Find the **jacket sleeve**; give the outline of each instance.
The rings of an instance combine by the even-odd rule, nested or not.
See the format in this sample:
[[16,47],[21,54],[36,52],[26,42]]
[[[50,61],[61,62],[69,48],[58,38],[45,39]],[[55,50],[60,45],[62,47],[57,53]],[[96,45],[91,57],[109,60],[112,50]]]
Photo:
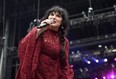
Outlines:
[[25,53],[26,47],[27,42],[26,44],[26,38],[24,38],[19,42],[18,47],[18,57],[20,61],[20,64],[22,64],[23,58]]
[[19,73],[21,74],[17,74],[17,75],[16,79],[19,79],[18,77],[18,76],[22,77],[20,79],[25,79],[24,77],[25,75],[25,77],[30,79],[32,76],[31,75],[32,69],[32,65],[34,53],[34,51],[36,47],[36,39],[37,41],[36,36],[36,32],[37,28],[35,26],[23,39],[19,42],[18,51],[18,56],[20,61],[19,70],[18,68],[18,73]]
[[[70,66],[68,62],[68,58],[69,48],[69,43],[67,39],[66,38],[65,51],[66,57],[64,63],[66,63],[66,65],[64,66],[61,65],[60,69],[61,67],[61,75],[60,79],[73,79],[74,74],[73,70]],[[62,64],[62,63],[61,62],[61,64]]]
[[21,39],[18,45],[18,55],[20,62],[20,64],[22,64],[25,53],[28,42],[29,41],[31,36],[32,36],[32,32],[35,32],[36,28],[33,28],[31,32],[28,33],[25,37]]

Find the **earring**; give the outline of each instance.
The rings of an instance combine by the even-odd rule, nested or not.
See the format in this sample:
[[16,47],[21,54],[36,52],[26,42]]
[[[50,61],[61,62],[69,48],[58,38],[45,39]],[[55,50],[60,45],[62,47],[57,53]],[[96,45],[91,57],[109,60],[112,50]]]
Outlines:
[[62,31],[64,28],[62,25],[61,27]]

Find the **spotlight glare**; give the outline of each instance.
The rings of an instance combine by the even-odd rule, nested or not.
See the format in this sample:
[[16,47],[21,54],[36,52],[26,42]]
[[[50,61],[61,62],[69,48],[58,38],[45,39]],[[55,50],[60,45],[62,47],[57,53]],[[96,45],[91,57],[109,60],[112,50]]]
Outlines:
[[99,48],[102,48],[102,45],[98,45]]
[[116,58],[114,58],[114,61],[116,61]]
[[109,60],[106,58],[105,57],[104,62],[107,62]]
[[107,75],[107,79],[116,79],[116,73],[113,71]]
[[103,79],[106,79],[105,75],[104,77],[103,75]]
[[91,62],[89,61],[86,62],[89,64],[91,64]]
[[95,79],[98,79],[96,76]]
[[111,75],[111,79],[114,79],[116,77],[113,75]]
[[73,68],[73,65],[70,65],[71,68]]
[[99,61],[98,59],[95,60],[97,64]]

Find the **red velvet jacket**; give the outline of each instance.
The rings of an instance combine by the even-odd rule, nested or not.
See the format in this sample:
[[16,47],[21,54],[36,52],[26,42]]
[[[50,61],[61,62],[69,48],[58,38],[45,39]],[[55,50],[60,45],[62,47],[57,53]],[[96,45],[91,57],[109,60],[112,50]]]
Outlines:
[[66,62],[66,66],[64,67],[60,64],[62,64],[60,61],[60,50],[61,46],[60,48],[59,36],[58,32],[54,31],[50,29],[47,29],[43,35],[41,34],[37,39],[36,36],[36,32],[37,28],[36,27],[32,29],[31,32],[28,33],[20,42],[18,48],[18,54],[20,62],[19,68],[16,76],[16,79],[73,79],[73,75],[74,75],[73,71],[69,65],[68,62],[68,54],[69,46],[67,38],[66,41],[65,50],[66,54],[66,61],[64,63]]

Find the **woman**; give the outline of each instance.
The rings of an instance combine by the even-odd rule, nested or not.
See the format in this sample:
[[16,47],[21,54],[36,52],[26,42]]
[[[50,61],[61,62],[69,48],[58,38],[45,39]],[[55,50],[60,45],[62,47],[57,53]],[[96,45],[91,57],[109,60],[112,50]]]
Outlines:
[[[39,26],[38,27],[34,27],[24,38],[20,41],[18,49],[18,54],[20,62],[19,68],[16,77],[16,79],[73,79],[73,71],[68,63],[68,56],[69,44],[68,40],[65,36],[67,32],[69,26],[68,23],[68,15],[66,10],[58,6],[55,6],[51,8],[45,13],[45,15],[41,20],[41,22]],[[46,27],[43,27],[44,26]]]

